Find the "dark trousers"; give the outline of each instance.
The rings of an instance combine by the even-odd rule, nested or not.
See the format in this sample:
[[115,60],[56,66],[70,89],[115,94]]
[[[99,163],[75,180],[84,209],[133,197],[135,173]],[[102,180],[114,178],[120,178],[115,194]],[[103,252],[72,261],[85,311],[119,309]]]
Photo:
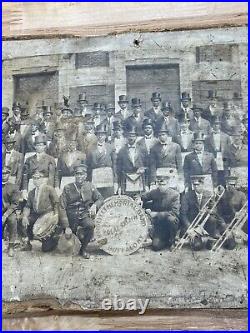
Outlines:
[[[16,213],[17,212],[13,212],[7,219],[5,224],[4,227],[4,228],[7,232],[8,237],[10,245],[11,244],[15,243],[15,242],[17,238],[17,231],[18,217]],[[4,231],[3,229],[3,233],[4,235]]]
[[158,251],[165,248],[170,247],[173,243],[174,245],[175,238],[178,228],[178,221],[175,217],[163,218],[156,217],[154,218],[153,219],[153,226],[151,238],[152,238],[152,246],[153,250]]
[[70,210],[71,211],[67,211],[67,214],[69,222],[70,227],[75,235],[78,237],[81,243],[81,251],[85,251],[86,248],[88,244],[92,238],[94,234],[94,223],[92,219],[86,214],[79,214],[77,213],[79,212]]

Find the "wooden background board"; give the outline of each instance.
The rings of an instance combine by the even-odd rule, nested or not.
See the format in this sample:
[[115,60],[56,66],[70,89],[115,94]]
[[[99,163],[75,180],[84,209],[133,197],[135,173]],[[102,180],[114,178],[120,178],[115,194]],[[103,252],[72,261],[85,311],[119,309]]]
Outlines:
[[[3,2],[2,25],[3,39],[23,39],[79,36],[79,37],[96,36],[128,32],[137,32],[198,29],[247,25],[248,7],[246,2],[216,3],[189,2],[175,3],[145,3],[141,2],[135,3],[78,3],[74,2],[62,3],[39,3]],[[40,300],[19,304],[5,305],[6,317],[3,321],[3,330],[62,330],[73,329],[77,330],[104,329],[127,329],[198,330],[247,330],[247,310],[214,310],[171,310],[150,312],[143,316],[139,316],[132,313],[106,313],[83,314],[78,311],[54,310],[56,306],[44,300]]]
[[207,2],[183,2],[179,3],[171,2],[150,2],[114,3],[110,2],[102,3],[95,3],[87,2],[81,3],[71,2],[61,3],[45,2],[41,3],[29,2],[28,3],[18,2],[14,3],[8,2],[3,4],[3,23],[2,30],[4,39],[43,38],[64,36],[95,36],[136,31],[156,31],[190,29],[199,29],[226,26],[241,26],[247,24],[247,13],[248,9],[247,2],[233,2],[229,3],[217,2],[205,3]]

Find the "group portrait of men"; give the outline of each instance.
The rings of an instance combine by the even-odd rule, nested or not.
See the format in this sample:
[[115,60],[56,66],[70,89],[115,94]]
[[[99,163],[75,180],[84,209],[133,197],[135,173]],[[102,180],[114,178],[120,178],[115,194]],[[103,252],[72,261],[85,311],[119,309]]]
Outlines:
[[[95,102],[92,106],[88,103],[86,92],[79,95],[76,108],[71,107],[70,99],[65,96],[63,105],[50,106],[45,103],[33,111],[16,101],[11,108],[2,107],[2,216],[3,236],[8,244],[7,251],[10,257],[17,251],[32,251],[32,239],[39,239],[42,244],[42,252],[53,252],[59,245],[63,253],[66,251],[61,240],[63,235],[66,248],[78,244],[78,253],[84,258],[89,258],[88,244],[95,238],[94,219],[99,209],[107,199],[115,195],[126,195],[131,197],[143,207],[150,218],[152,224],[149,229],[149,236],[152,241],[151,248],[156,251],[174,248],[177,236],[184,233],[202,209],[210,209],[205,205],[216,193],[218,186],[225,188],[219,202],[210,213],[204,226],[205,235],[196,234],[192,239],[191,246],[195,251],[211,247],[211,242],[216,241],[247,202],[247,179],[241,180],[247,169],[248,157],[248,116],[238,107],[241,96],[235,95],[231,100],[219,105],[213,93],[209,92],[209,107],[204,107],[193,103],[188,92],[182,92],[180,99],[180,108],[175,110],[170,101],[163,101],[159,92],[152,92],[152,107],[144,111],[142,101],[136,97],[129,100],[126,95],[120,95],[118,100],[119,110],[114,105]],[[227,240],[224,246],[231,250],[237,245],[233,233]]]

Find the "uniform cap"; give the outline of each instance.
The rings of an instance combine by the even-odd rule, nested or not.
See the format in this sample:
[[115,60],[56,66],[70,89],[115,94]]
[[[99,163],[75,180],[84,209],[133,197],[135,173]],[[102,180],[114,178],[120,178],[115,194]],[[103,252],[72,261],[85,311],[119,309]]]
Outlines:
[[201,175],[192,175],[194,176],[190,176],[192,184],[196,185],[203,184],[205,179],[205,176]]

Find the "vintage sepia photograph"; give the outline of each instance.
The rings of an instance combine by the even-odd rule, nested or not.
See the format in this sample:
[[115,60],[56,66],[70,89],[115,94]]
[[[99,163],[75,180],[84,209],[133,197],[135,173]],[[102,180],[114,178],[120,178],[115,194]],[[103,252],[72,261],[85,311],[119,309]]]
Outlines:
[[246,27],[161,32],[135,33],[84,38],[57,38],[3,41],[2,83],[2,210],[3,302],[19,302],[36,298],[50,298],[73,309],[97,310],[138,310],[141,315],[148,309],[189,308],[242,308],[247,306],[248,188],[248,95],[247,66],[248,48]]

